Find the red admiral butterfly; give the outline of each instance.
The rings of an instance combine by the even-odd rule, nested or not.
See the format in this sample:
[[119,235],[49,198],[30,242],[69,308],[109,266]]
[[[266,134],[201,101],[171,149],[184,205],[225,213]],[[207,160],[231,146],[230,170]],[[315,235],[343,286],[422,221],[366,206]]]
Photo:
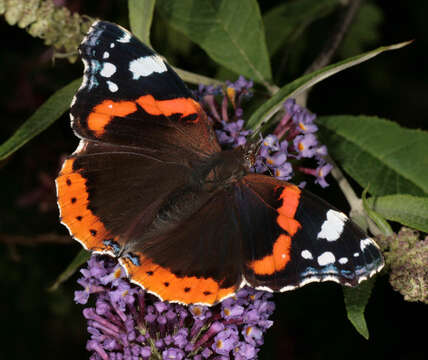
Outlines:
[[56,181],[61,220],[72,236],[88,250],[117,257],[126,270],[131,281],[143,287],[163,300],[211,305],[233,294],[244,285],[270,291],[287,291],[311,282],[329,280],[353,287],[382,269],[383,260],[375,242],[343,214],[315,196],[291,184],[271,177],[250,172],[249,148],[243,147],[222,151],[205,113],[176,73],[156,54],[124,29],[111,23],[98,21],[94,23],[79,49],[85,66],[83,83],[72,102],[70,113],[73,131],[81,140],[77,149],[65,162]]

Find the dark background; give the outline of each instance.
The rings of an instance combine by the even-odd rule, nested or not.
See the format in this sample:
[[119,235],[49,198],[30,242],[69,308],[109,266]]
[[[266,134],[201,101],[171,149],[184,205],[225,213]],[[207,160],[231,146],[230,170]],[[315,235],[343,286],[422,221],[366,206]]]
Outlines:
[[[0,359],[58,359],[88,359],[85,347],[87,336],[81,306],[73,303],[73,291],[78,288],[75,277],[53,293],[46,290],[80,250],[80,245],[68,240],[66,229],[59,224],[53,181],[59,169],[62,157],[73,151],[78,142],[70,130],[68,115],[64,115],[60,120],[5,161],[0,163]],[[310,285],[296,291],[276,296],[277,309],[274,314],[275,326],[267,332],[260,359],[418,359],[427,358],[425,325],[428,321],[427,305],[404,302],[401,295],[393,291],[387,281],[387,274],[379,277],[366,313],[371,336],[368,342],[356,332],[347,320],[340,286],[329,283]],[[355,68],[346,71],[316,86],[309,99],[308,107],[317,114],[370,114],[390,119],[410,128],[426,128],[428,108],[427,93],[427,41],[426,18],[428,3],[424,0],[408,2],[383,0],[377,2],[377,13],[380,17],[366,41],[359,44],[360,50],[368,50],[383,45],[414,39],[413,44],[399,51],[385,54]],[[10,26],[0,17],[2,44],[0,59],[0,102],[1,106],[0,143],[7,139],[48,97],[61,87],[81,75],[82,66],[79,61],[72,65],[65,60],[51,61],[52,50],[17,27]],[[302,73],[322,46],[332,25],[338,20],[334,12],[326,18],[315,22],[292,48],[283,50],[291,60],[284,66],[281,52],[273,58],[273,70],[280,86]],[[217,68],[199,48],[185,41],[181,35],[169,31],[163,20],[155,17],[152,44],[173,63],[185,69],[209,76],[216,76]],[[126,1],[110,1],[96,2],[72,0],[64,2],[71,10],[127,25]],[[329,189],[316,192],[339,207],[346,209],[346,204],[333,183]],[[35,244],[38,235],[55,234],[55,244]],[[352,55],[352,44],[339,50],[335,60]],[[262,13],[281,2],[261,1]]]

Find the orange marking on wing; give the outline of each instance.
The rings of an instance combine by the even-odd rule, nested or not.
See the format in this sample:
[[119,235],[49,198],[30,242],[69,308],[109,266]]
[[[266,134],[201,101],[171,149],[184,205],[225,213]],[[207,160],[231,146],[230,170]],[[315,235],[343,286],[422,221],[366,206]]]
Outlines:
[[122,117],[130,114],[136,111],[137,107],[135,103],[131,101],[123,101],[115,102],[111,100],[105,100],[100,104],[95,106],[89,115],[87,120],[88,128],[94,132],[97,136],[101,136],[104,132],[105,127],[115,116]]
[[129,277],[135,282],[139,284],[146,289],[158,295],[165,301],[178,301],[187,304],[200,303],[213,304],[219,301],[223,298],[236,292],[237,287],[221,288],[219,283],[210,278],[199,278],[194,276],[186,277],[178,277],[168,270],[154,263],[140,254],[138,254],[140,262],[139,266],[134,265],[131,260],[125,257],[121,258],[122,264],[126,269]]
[[[157,100],[151,95],[140,96],[136,101],[146,112],[152,115],[161,115],[170,116],[174,114],[181,113],[183,117],[197,113],[199,108],[199,104],[192,99],[188,98],[179,98],[167,100]],[[191,122],[195,122],[199,121],[199,116],[197,119]]]
[[300,222],[299,222],[293,218],[287,218],[287,217],[280,214],[277,218],[277,222],[281,228],[288,232],[289,235],[292,236],[301,228],[301,226]]
[[282,205],[277,210],[279,214],[284,216],[288,218],[294,218],[299,202],[301,191],[297,186],[289,184],[285,186],[279,198],[283,200]]
[[287,264],[290,260],[291,237],[284,234],[279,235],[274,244],[272,254],[268,255],[263,258],[259,260],[255,260],[249,263],[249,267],[253,270],[255,274],[260,275],[271,275],[276,272],[283,270]]
[[81,174],[73,169],[74,159],[69,159],[64,162],[63,167],[56,181],[57,187],[58,204],[61,212],[61,220],[68,228],[73,237],[81,241],[90,250],[103,250],[107,248],[103,243],[103,239],[112,238],[98,217],[93,214],[88,208],[88,195],[86,187],[86,180]]
[[[151,95],[143,95],[135,101],[123,101],[115,102],[111,100],[106,100],[93,108],[88,117],[88,128],[94,132],[98,136],[102,136],[105,130],[105,126],[115,117],[123,117],[128,115],[137,111],[137,103],[148,113],[152,115],[161,115],[170,116],[174,114],[181,113],[183,117],[194,114],[199,112],[200,106],[197,102],[189,98],[181,98],[166,100],[157,100]],[[195,118],[197,119],[190,121],[194,123],[199,121],[199,117]]]

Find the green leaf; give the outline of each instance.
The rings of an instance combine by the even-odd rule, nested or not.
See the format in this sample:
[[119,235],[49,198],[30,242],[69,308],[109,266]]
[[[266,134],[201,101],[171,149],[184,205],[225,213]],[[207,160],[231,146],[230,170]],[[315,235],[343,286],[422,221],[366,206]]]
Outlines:
[[49,291],[53,291],[57,290],[60,285],[64,282],[68,280],[80,267],[82,265],[86,262],[88,261],[91,256],[91,253],[84,249],[81,249],[74,259],[72,261],[67,267],[64,271],[64,272],[60,274],[55,282],[48,290]]
[[69,109],[71,101],[83,79],[79,78],[70,83],[55,93],[43,104],[37,109],[35,113],[22,124],[13,135],[0,146],[0,160],[5,159],[37,135],[47,128],[65,113]]
[[375,277],[361,283],[358,287],[354,288],[343,287],[344,300],[348,318],[360,335],[362,335],[365,339],[369,339],[369,333],[364,314],[365,309],[371,295],[375,280]]
[[420,197],[404,194],[399,194],[395,195],[389,195],[381,197],[371,198],[367,200],[370,207],[371,207],[377,212],[389,220],[398,222],[402,224],[421,231],[428,232],[428,197]]
[[346,69],[366,61],[386,51],[398,49],[410,44],[410,41],[388,46],[384,46],[368,52],[352,57],[328,66],[309,74],[307,74],[285,85],[273,96],[252,114],[245,126],[249,129],[255,130],[256,135],[260,131],[261,127],[267,123],[269,119],[273,117],[282,107],[285,100],[291,97],[295,97],[309,88],[331,76]]
[[225,86],[225,83],[216,79],[211,78],[198,74],[174,67],[173,68],[174,70],[179,76],[183,81],[194,84],[216,85],[217,86]]
[[419,196],[424,196],[428,194],[427,170],[428,166],[428,132],[403,128],[393,122],[375,117],[363,116],[340,115],[320,117],[317,123],[320,128],[319,134],[322,142],[327,145],[330,154],[335,161],[339,163],[344,170],[364,188],[370,184],[370,193],[378,196],[399,193],[406,193]]
[[261,14],[256,0],[161,0],[157,0],[157,8],[170,24],[204,49],[213,60],[237,73],[253,79],[258,82],[266,84],[272,77]]
[[380,215],[377,211],[373,210],[368,201],[366,197],[368,189],[368,186],[363,192],[362,197],[362,201],[364,209],[367,214],[371,220],[375,223],[382,234],[387,236],[391,236],[394,234],[392,228],[382,215]]
[[339,3],[339,0],[298,0],[300,1],[284,2],[273,8],[264,14],[263,19],[266,35],[267,46],[271,56],[275,54],[281,47],[285,47],[297,39],[302,32],[313,22],[331,13]]
[[128,6],[130,27],[133,34],[137,36],[141,41],[151,47],[150,38],[150,31],[153,18],[154,8],[156,0],[128,0]]

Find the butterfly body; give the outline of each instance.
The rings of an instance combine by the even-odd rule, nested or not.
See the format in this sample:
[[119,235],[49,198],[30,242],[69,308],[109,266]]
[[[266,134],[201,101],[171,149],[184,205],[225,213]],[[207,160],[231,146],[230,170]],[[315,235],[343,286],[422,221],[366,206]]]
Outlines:
[[287,291],[308,283],[331,280],[346,285],[354,286],[383,268],[383,260],[376,244],[342,213],[314,195],[286,182],[250,171],[254,160],[254,144],[223,151],[216,138],[212,125],[201,107],[172,69],[156,54],[119,26],[105,22],[95,22],[80,47],[85,67],[84,80],[72,103],[71,110],[72,128],[80,139],[79,147],[65,162],[56,182],[61,221],[75,238],[88,250],[117,257],[131,280],[162,299],[186,304],[195,303],[211,305],[233,294],[244,285],[271,291]]

